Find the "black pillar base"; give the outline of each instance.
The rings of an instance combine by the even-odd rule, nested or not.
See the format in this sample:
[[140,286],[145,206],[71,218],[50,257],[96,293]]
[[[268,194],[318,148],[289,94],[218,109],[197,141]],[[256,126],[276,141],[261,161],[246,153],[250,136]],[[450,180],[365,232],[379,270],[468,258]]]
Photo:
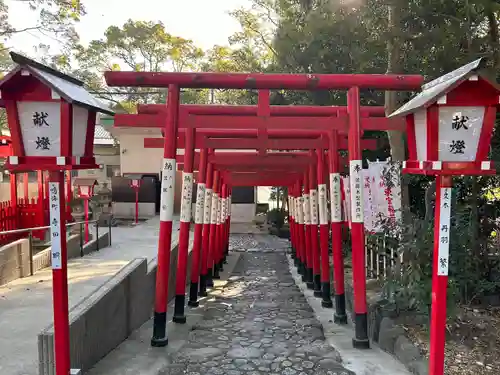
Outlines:
[[334,322],[337,324],[347,324],[346,305],[345,298],[345,294],[338,294],[340,295],[335,295],[335,302],[336,310],[334,316]]
[[321,282],[321,278],[319,274],[313,276],[314,290],[314,296],[320,298],[322,297]]
[[199,292],[199,296],[204,297],[205,297],[208,295],[206,289],[207,285],[206,284],[206,280],[207,276],[202,274],[200,276],[200,283]]
[[185,308],[184,310],[185,302],[185,295],[176,295],[175,298],[174,312],[173,321],[175,323],[184,324],[186,323]]
[[297,269],[299,266],[299,261],[297,257],[295,257],[294,260],[294,265]]
[[207,274],[206,282],[206,286],[211,288],[212,287],[214,286],[213,279],[212,280],[213,271],[212,273],[212,268],[209,268]]
[[215,265],[214,263],[213,278],[214,279],[220,279],[219,265],[217,262]]
[[223,266],[224,262],[222,259],[219,264],[219,272],[223,272],[224,270]]
[[153,336],[151,340],[151,346],[156,347],[164,347],[168,345],[168,340],[166,330],[166,323],[167,313],[165,312],[160,313],[156,312],[154,313],[153,328]]
[[314,287],[313,269],[311,268],[307,268],[306,271],[306,279],[307,283],[311,283]]
[[368,337],[367,317],[367,313],[359,313],[354,314],[355,332],[355,336],[352,341],[354,348],[361,349],[370,349],[370,343]]
[[199,305],[199,303],[197,299],[198,295],[198,283],[192,282],[190,284],[190,291],[189,295],[188,306],[193,307],[198,307]]
[[322,284],[321,282],[321,287],[322,307],[327,308],[331,308],[333,307],[333,303],[331,299],[330,290],[330,282],[323,282]]

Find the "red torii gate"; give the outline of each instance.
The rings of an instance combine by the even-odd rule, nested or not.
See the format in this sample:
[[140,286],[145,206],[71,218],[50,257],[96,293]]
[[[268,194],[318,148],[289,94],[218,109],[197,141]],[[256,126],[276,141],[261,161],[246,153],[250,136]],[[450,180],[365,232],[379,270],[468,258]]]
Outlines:
[[[179,118],[179,96],[181,87],[198,88],[267,89],[321,90],[338,89],[348,90],[348,115],[345,120],[348,125],[349,143],[350,175],[353,194],[353,215],[351,227],[352,240],[353,276],[354,288],[357,292],[354,299],[354,318],[356,327],[353,345],[359,348],[369,348],[367,325],[366,286],[364,260],[364,231],[362,209],[362,197],[360,172],[362,168],[360,139],[362,127],[362,120],[360,116],[359,89],[366,88],[388,90],[416,90],[424,79],[420,76],[390,75],[361,75],[266,74],[186,73],[143,72],[106,72],[105,75],[108,86],[155,87],[168,87],[169,91],[165,125],[165,136],[161,207],[160,216],[161,222],[160,227],[156,298],[152,346],[165,346],[168,341],[166,334],[166,285],[168,281],[168,271],[173,209],[173,195],[172,180],[175,180],[175,163],[178,122]],[[287,129],[304,128],[304,122],[287,119],[274,126]],[[268,104],[259,103],[258,110],[260,118],[270,116],[270,109]],[[258,121],[259,139],[267,140],[266,130],[264,121]],[[256,127],[255,119],[245,120],[239,119],[238,124]],[[330,121],[324,121],[324,130],[333,131]],[[332,190],[337,189],[336,182]],[[330,157],[335,158],[332,152]]]

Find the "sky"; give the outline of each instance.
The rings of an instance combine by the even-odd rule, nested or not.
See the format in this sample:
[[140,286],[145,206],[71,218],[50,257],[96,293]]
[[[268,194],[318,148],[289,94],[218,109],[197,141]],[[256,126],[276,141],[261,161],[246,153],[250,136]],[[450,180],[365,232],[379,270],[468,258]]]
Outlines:
[[[227,38],[240,28],[238,23],[228,15],[228,11],[244,6],[249,6],[250,0],[83,0],[87,13],[77,26],[77,30],[83,43],[96,39],[102,38],[107,27],[113,25],[122,25],[129,19],[148,21],[162,21],[168,32],[174,35],[193,40],[195,44],[204,49],[208,49],[217,44],[227,44]],[[16,50],[23,51],[36,57],[33,46],[42,43],[49,45],[52,53],[56,53],[60,44],[55,38],[46,36],[36,31],[28,31],[16,35],[6,44]],[[4,1],[9,7],[9,21],[15,28],[24,28],[36,25],[37,21],[37,14],[30,11],[26,4],[11,0]]]

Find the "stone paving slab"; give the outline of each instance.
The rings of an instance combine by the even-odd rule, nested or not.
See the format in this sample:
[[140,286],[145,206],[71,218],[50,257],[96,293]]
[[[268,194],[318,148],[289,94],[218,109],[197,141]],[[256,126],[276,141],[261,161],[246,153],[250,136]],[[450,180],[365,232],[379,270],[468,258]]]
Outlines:
[[188,374],[193,375],[244,375],[278,374],[287,375],[350,375],[354,373],[343,366],[338,352],[326,342],[322,327],[305,298],[296,285],[289,271],[286,255],[282,252],[249,252],[242,253],[228,284],[220,295],[206,304],[202,319],[194,326],[184,347],[172,357],[170,366],[157,374],[168,375]]

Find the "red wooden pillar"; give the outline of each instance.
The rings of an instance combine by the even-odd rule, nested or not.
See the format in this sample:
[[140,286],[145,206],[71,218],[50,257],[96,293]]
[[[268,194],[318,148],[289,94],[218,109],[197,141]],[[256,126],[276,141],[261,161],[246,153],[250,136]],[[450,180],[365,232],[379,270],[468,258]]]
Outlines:
[[452,176],[436,176],[436,195],[435,210],[434,237],[432,287],[430,342],[429,363],[429,375],[442,375],[444,370],[446,330],[447,291],[448,277],[447,272],[440,272],[439,257],[440,254],[447,254],[449,251],[449,231],[442,228],[450,228],[451,208],[452,180]]
[[222,258],[222,222],[222,203],[223,199],[222,195],[224,187],[224,185],[221,178],[219,178],[219,183],[217,193],[217,200],[216,223],[216,229],[214,259],[214,272],[213,277],[216,279],[220,279],[220,275]]
[[211,211],[210,229],[209,246],[208,263],[207,282],[207,286],[213,287],[214,263],[217,244],[216,242],[217,238],[217,217],[219,200],[219,196],[220,172],[217,170],[215,170],[213,180],[212,204]]
[[192,251],[191,281],[188,305],[192,307],[196,307],[199,306],[198,297],[198,293],[200,273],[202,236],[205,200],[206,188],[205,182],[206,180],[207,158],[207,149],[203,148],[200,152],[200,157],[197,184],[196,205],[194,218],[195,222],[194,231],[194,241]]
[[153,336],[151,341],[151,345],[157,347],[162,347],[168,345],[168,339],[166,330],[167,316],[168,283],[170,266],[170,254],[172,234],[172,224],[174,204],[175,181],[176,171],[176,160],[177,124],[179,108],[179,95],[180,93],[178,85],[169,85],[168,94],[167,114],[165,127],[164,156],[162,163],[162,174],[160,208],[160,224],[158,248],[158,262],[156,278],[155,301],[155,306],[153,328]]
[[342,247],[342,198],[341,177],[339,171],[338,142],[338,131],[332,131],[329,135],[329,152],[330,188],[331,214],[331,226],[332,256],[334,272],[333,271],[335,305],[334,322],[338,324],[347,324],[346,306],[344,280],[344,263]]
[[291,256],[294,261],[294,265],[296,266],[297,265],[296,260],[297,259],[296,255],[296,251],[294,231],[294,221],[295,223],[294,214],[294,190],[295,186],[289,186],[288,191],[288,219],[290,231]]
[[[226,222],[227,220],[226,233],[226,255],[230,254],[229,253],[230,239],[230,234],[231,216],[231,212],[232,202],[231,204],[232,187],[228,185],[227,190],[227,217]],[[226,259],[224,259],[224,263],[227,263]]]
[[369,348],[370,345],[368,337],[367,314],[366,285],[365,254],[364,219],[363,206],[362,156],[360,144],[361,133],[360,118],[360,100],[358,87],[353,87],[348,92],[349,134],[349,153],[351,200],[351,229],[352,251],[352,264],[354,299],[354,312],[355,336],[353,339],[353,346],[356,348]]
[[327,215],[327,189],[325,173],[325,166],[324,149],[317,149],[317,155],[318,161],[317,165],[318,191],[319,220],[321,263],[321,286],[322,306],[329,308],[333,307],[330,290],[330,270],[328,249],[329,229]]
[[314,289],[313,276],[313,252],[311,236],[311,221],[310,198],[310,194],[309,171],[304,173],[304,198],[303,209],[304,213],[305,239],[305,251],[306,273],[306,281],[308,289]]
[[[311,223],[310,227],[311,245],[313,264],[313,282],[314,296],[318,297],[322,297],[321,290],[320,259],[320,252],[318,234],[318,212],[317,169],[317,160],[316,163],[309,166],[309,176],[310,198],[310,207]],[[315,151],[310,151],[310,156],[315,157],[316,156]]]
[[20,229],[23,224],[21,221],[22,219],[21,215],[19,215],[19,212],[17,208],[18,206],[17,182],[17,176],[16,174],[11,172],[10,175],[10,207],[12,207],[12,212],[14,212],[15,216],[14,223],[15,229]]
[[303,182],[299,180],[298,187],[298,192],[297,209],[299,221],[297,229],[298,234],[299,252],[299,272],[302,276],[302,281],[306,282],[307,276],[306,256],[306,252],[305,248],[306,246],[305,235],[304,212],[304,199]]
[[73,194],[72,189],[72,183],[71,170],[67,170],[69,171],[66,171],[66,205],[67,203],[66,210],[67,220],[71,220],[72,219],[71,212],[72,212],[71,208],[72,194]]
[[188,254],[189,236],[191,219],[192,203],[193,168],[195,145],[195,132],[193,128],[186,128],[186,139],[184,159],[184,170],[182,174],[183,178],[181,196],[180,229],[179,234],[178,257],[176,280],[176,292],[174,310],[173,322],[182,324],[186,323],[185,307],[185,292],[187,268]]
[[206,183],[206,187],[204,203],[204,213],[203,226],[202,247],[201,268],[200,283],[200,296],[207,296],[206,289],[208,285],[208,274],[210,246],[211,218],[213,194],[213,185],[214,177],[213,166],[212,162],[207,164]]

